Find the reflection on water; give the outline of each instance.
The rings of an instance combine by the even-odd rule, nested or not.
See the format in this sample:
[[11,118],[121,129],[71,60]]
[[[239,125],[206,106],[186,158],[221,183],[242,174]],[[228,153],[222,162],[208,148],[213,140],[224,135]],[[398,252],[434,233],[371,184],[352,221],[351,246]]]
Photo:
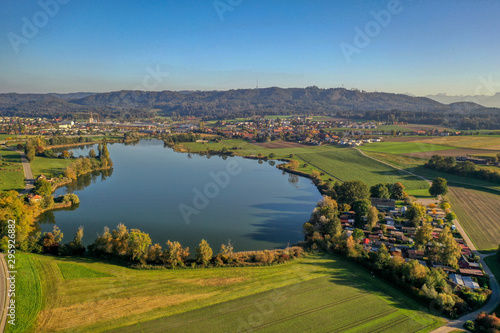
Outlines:
[[105,170],[94,171],[90,173],[86,174],[79,177],[74,181],[66,186],[65,189],[66,193],[73,193],[76,191],[80,191],[94,183],[96,183],[98,180],[102,182],[112,175],[114,169],[109,169]]
[[[57,196],[73,191],[80,197],[80,205],[74,210],[59,210],[40,215],[41,231],[51,231],[55,222],[65,235],[64,243],[69,242],[80,225],[84,226],[84,243],[88,246],[105,227],[115,228],[117,224],[124,223],[129,229],[136,228],[149,233],[153,242],[162,245],[168,240],[175,240],[194,251],[201,239],[207,240],[215,251],[230,238],[238,251],[283,247],[288,243],[292,244],[303,239],[302,224],[307,221],[313,208],[322,197],[310,180],[278,170],[273,163],[238,157],[177,153],[158,140],[144,140],[128,144],[114,144],[108,146],[115,168],[85,175],[67,186],[56,191]],[[226,171],[229,163],[236,163],[242,172],[230,177],[229,181],[218,188],[217,195],[211,196],[203,207],[196,207],[197,213],[190,217],[190,224],[186,223],[179,208],[182,204],[192,207],[196,205],[196,194],[215,184],[214,176]],[[75,156],[86,156],[91,148],[97,149],[96,145],[91,146],[73,148]]]

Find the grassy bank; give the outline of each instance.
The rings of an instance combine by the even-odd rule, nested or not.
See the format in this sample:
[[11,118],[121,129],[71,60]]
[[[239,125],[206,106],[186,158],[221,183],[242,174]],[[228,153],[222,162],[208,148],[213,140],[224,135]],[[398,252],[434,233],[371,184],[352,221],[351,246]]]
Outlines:
[[[272,299],[274,309],[264,320],[262,329],[270,331],[286,329],[293,331],[319,328],[326,324],[332,328],[362,331],[387,328],[397,331],[428,331],[443,324],[442,320],[422,312],[413,300],[379,279],[373,277],[361,267],[343,258],[316,255],[278,266],[171,270],[149,271],[135,270],[86,258],[59,258],[28,254],[19,255],[20,262],[29,262],[31,265],[18,265],[18,276],[25,280],[24,297],[34,306],[18,308],[20,321],[16,327],[10,326],[7,332],[24,332],[34,323],[30,330],[45,331],[66,331],[101,332],[113,329],[136,331],[141,328],[128,326],[143,323],[148,331],[165,331],[165,327],[187,332],[192,330],[217,331],[234,329],[240,318],[247,318],[255,312],[253,306]],[[35,268],[36,274],[26,274]]]
[[57,177],[63,174],[65,168],[73,162],[73,159],[54,158],[37,156],[34,160],[29,163],[31,167],[33,175],[36,179],[41,173],[48,177]]

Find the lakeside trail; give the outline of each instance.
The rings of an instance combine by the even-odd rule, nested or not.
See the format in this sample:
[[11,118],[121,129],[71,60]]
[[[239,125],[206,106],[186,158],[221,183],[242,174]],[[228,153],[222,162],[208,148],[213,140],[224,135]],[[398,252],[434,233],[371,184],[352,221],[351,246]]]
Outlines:
[[[490,298],[484,306],[473,312],[465,315],[455,320],[447,320],[447,324],[433,331],[433,333],[445,333],[457,330],[458,329],[464,329],[463,326],[466,321],[470,320],[474,320],[477,315],[481,312],[485,312],[489,313],[496,309],[497,306],[500,305],[500,286],[492,272],[484,260],[488,256],[494,255],[494,253],[482,254],[478,251],[474,244],[458,220],[454,221],[456,227],[462,236],[468,247],[471,249],[472,253],[480,257],[480,263],[483,269],[490,277],[490,287],[492,291]],[[431,181],[423,177],[375,158],[368,155],[358,148],[354,148],[366,157],[384,164],[396,169],[420,178],[430,183]]]

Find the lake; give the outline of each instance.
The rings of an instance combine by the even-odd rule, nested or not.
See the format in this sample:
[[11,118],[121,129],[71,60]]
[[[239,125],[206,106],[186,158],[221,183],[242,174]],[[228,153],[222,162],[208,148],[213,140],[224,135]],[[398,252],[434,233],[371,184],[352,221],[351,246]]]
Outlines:
[[[258,250],[284,247],[303,239],[302,226],[308,219],[317,202],[322,198],[313,183],[308,179],[285,173],[266,162],[236,157],[202,156],[175,152],[158,140],[143,140],[134,145],[117,144],[107,145],[114,164],[111,176],[84,176],[74,185],[58,189],[55,194],[61,195],[72,191],[80,197],[80,204],[75,210],[62,210],[45,213],[40,218],[42,231],[51,231],[54,222],[65,233],[63,243],[71,242],[78,227],[84,226],[84,241],[85,245],[91,244],[107,225],[111,230],[122,222],[130,229],[135,228],[149,233],[153,242],[164,246],[167,240],[178,241],[184,246],[189,246],[192,254],[202,238],[206,239],[217,254],[221,244],[230,240],[236,251]],[[74,156],[87,155],[91,146],[72,149]]]

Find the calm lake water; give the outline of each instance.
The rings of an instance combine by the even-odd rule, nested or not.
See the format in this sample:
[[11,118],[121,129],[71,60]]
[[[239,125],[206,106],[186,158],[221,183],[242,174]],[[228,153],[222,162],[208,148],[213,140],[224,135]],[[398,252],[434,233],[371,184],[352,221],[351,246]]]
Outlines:
[[[49,212],[41,216],[41,231],[50,231],[55,222],[64,234],[64,243],[70,242],[80,224],[84,227],[84,241],[88,246],[105,227],[115,228],[117,224],[124,223],[129,229],[136,228],[149,233],[153,242],[164,246],[167,240],[177,240],[184,246],[189,246],[192,254],[201,239],[206,239],[217,254],[221,244],[230,240],[237,251],[277,248],[303,240],[302,224],[307,221],[316,203],[322,196],[309,179],[286,174],[268,163],[237,157],[210,157],[177,153],[157,140],[144,140],[134,145],[114,144],[108,146],[114,165],[111,175],[105,176],[98,175],[82,177],[77,184],[56,190],[56,195],[74,192],[79,196],[81,203],[75,210],[65,210]],[[72,149],[75,156],[88,155],[88,147]]]

